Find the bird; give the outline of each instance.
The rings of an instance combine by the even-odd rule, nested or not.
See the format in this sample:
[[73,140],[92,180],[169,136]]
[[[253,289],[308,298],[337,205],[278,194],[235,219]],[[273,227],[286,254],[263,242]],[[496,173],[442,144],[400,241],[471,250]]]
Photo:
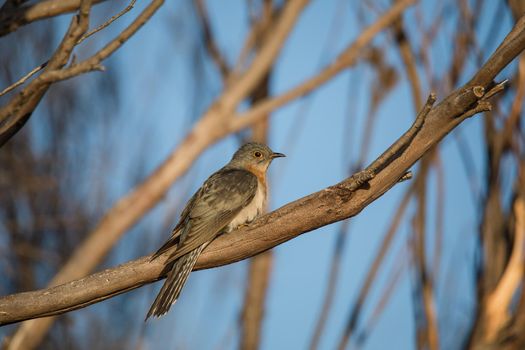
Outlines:
[[268,195],[267,174],[268,167],[275,158],[286,157],[281,153],[273,152],[266,144],[250,142],[241,146],[226,165],[211,175],[194,194],[187,203],[181,214],[178,222],[172,232],[170,237],[152,257],[152,260],[169,253],[165,266],[164,272],[168,271],[166,279],[147,314],[146,320],[152,316],[159,317],[167,313],[171,307],[177,300],[199,256],[209,243],[221,234],[229,232],[241,226],[248,224],[261,214],[265,208]]

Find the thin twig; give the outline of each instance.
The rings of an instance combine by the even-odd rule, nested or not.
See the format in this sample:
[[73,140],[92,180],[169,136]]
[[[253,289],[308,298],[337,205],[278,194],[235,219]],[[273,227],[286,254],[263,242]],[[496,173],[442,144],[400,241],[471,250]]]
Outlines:
[[47,66],[48,62],[49,61],[47,61],[42,64],[36,67],[19,80],[13,84],[7,87],[3,90],[0,92],[0,96],[2,96],[23,84],[30,78],[35,74],[37,73]]
[[76,45],[78,45],[91,36],[107,27],[111,24],[116,20],[124,15],[133,9],[135,4],[137,0],[131,0],[131,1],[128,6],[115,15],[113,16],[107,21],[98,27],[86,33],[78,40]]
[[413,124],[409,130],[402,135],[400,139],[389,148],[369,166],[369,170],[376,173],[382,169],[392,158],[399,154],[403,149],[407,147],[417,134],[422,127],[424,123],[426,118],[431,110],[436,100],[436,96],[434,93],[430,93],[425,104],[418,114]]
[[365,183],[374,178],[379,171],[391,162],[394,157],[398,156],[401,151],[407,147],[422,127],[427,116],[436,100],[435,94],[431,93],[428,98],[426,103],[419,113],[411,127],[390,147],[365,169],[357,173],[352,176],[353,181],[345,186],[350,191],[354,191]]

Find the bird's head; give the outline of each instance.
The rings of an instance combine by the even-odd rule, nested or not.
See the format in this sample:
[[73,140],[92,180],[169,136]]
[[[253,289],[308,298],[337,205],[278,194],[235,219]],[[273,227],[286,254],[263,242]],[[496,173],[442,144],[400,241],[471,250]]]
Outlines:
[[285,154],[273,152],[268,146],[260,143],[251,142],[245,144],[238,149],[233,156],[232,160],[230,161],[230,165],[247,169],[258,172],[266,171],[273,159],[280,157],[285,157]]

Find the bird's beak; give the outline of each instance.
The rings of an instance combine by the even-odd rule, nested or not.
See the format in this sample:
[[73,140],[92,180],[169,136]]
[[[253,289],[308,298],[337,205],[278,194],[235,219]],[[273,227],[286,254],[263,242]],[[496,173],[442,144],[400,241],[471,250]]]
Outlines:
[[273,154],[272,152],[271,159],[282,157],[286,157],[286,155],[282,153],[278,153],[274,152]]

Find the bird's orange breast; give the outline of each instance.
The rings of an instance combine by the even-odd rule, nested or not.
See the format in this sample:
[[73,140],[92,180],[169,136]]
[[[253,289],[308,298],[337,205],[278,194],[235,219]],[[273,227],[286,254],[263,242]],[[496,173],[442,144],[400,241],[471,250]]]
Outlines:
[[244,224],[248,223],[252,221],[258,216],[262,214],[266,206],[267,195],[267,191],[266,172],[260,170],[255,167],[246,168],[247,170],[253,173],[257,177],[258,181],[256,193],[250,203],[239,212],[228,225],[227,230],[228,232]]

